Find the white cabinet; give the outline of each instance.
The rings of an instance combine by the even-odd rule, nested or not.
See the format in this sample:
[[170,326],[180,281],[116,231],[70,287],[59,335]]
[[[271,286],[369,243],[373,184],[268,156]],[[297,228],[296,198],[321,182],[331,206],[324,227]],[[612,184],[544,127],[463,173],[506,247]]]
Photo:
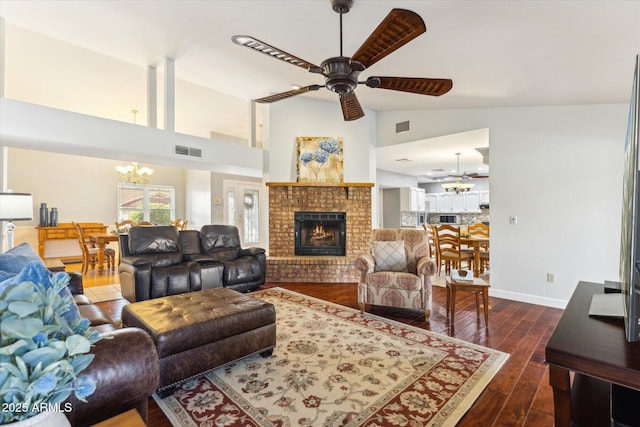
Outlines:
[[409,187],[405,188],[400,188],[400,211],[424,211],[425,192],[424,189],[415,187]]
[[439,204],[437,212],[453,212],[453,193],[440,193],[438,198]]
[[469,193],[452,193],[452,208],[453,212],[466,212],[466,204],[467,194]]
[[445,192],[441,193],[426,193],[425,198],[427,206],[429,212],[434,213],[476,213],[480,211],[480,204],[489,204],[489,191],[484,191],[476,192],[472,192],[452,193]]
[[426,210],[431,213],[435,212],[439,212],[439,194],[437,193],[426,193],[425,196],[425,202]]
[[469,193],[465,193],[466,199],[466,212],[479,212],[480,198],[479,192],[467,192]]
[[479,204],[486,205],[490,204],[489,203],[489,191],[480,191],[479,193],[478,191],[479,197]]

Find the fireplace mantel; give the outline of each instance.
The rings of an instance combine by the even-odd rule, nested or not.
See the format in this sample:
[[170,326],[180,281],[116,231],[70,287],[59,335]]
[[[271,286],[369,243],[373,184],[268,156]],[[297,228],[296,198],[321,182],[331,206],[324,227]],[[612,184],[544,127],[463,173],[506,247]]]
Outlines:
[[352,191],[349,189],[355,188],[372,187],[376,184],[372,183],[360,182],[342,183],[314,182],[267,182],[266,185],[270,187],[287,187],[287,192],[288,198],[291,198],[293,187],[300,187],[343,188],[345,189],[347,195],[347,199],[351,199]]
[[361,182],[345,183],[338,183],[316,182],[267,182],[266,185],[275,187],[280,186],[288,186],[313,187],[315,186],[326,187],[372,187],[376,184],[372,183]]

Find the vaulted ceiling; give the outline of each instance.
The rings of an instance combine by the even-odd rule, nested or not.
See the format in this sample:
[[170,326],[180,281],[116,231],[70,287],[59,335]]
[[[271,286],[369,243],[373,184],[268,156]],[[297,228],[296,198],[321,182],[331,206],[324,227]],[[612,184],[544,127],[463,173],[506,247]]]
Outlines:
[[[414,77],[452,78],[453,90],[440,97],[432,97],[358,86],[357,94],[363,107],[377,111],[506,107],[571,104],[628,103],[635,55],[640,53],[640,1],[594,0],[539,1],[535,0],[355,0],[353,8],[343,18],[344,55],[351,56],[393,7],[416,11],[425,21],[428,31],[363,72],[360,81],[371,75]],[[230,37],[237,34],[250,35],[315,64],[339,54],[339,17],[331,8],[329,0],[164,0],[160,1],[138,0],[121,1],[1,0],[0,15],[8,26],[23,29],[72,44],[138,66],[161,65],[165,57],[174,58],[178,78],[243,99],[253,99],[290,89],[292,85],[323,84],[322,77],[233,44]],[[335,94],[324,89],[299,96],[338,102]],[[46,72],[47,64],[41,63],[40,72]]]

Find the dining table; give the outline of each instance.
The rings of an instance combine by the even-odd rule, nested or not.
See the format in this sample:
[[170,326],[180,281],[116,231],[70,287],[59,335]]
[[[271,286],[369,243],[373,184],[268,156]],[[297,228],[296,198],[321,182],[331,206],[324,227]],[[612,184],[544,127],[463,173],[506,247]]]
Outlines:
[[98,272],[104,272],[105,249],[108,243],[113,241],[117,241],[119,238],[117,234],[105,233],[89,233],[89,240],[93,243],[98,247],[98,255],[97,260],[98,268]]
[[465,237],[460,236],[460,243],[468,246],[473,248],[474,261],[473,266],[473,271],[474,277],[479,277],[480,271],[480,252],[483,245],[488,245],[490,240],[489,237],[480,236],[476,235],[469,235]]

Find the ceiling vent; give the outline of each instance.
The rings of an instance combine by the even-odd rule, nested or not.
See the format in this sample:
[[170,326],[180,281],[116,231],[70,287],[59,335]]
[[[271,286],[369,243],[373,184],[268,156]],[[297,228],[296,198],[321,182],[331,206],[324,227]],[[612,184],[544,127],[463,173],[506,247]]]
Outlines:
[[408,121],[403,121],[405,122],[400,122],[395,125],[397,134],[400,133],[408,132],[410,129],[410,122]]
[[201,158],[202,156],[202,150],[197,148],[176,145],[175,148],[175,153],[180,155],[184,155],[188,156]]

